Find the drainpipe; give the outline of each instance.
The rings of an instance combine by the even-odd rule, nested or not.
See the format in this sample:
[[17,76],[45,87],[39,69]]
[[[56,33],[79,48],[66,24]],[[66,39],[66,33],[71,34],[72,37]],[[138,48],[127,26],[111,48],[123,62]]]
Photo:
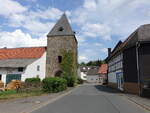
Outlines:
[[137,68],[138,80],[139,94],[141,97],[141,85],[140,74],[139,61],[139,52],[140,42],[138,42],[140,41],[136,42],[136,56],[137,64]]

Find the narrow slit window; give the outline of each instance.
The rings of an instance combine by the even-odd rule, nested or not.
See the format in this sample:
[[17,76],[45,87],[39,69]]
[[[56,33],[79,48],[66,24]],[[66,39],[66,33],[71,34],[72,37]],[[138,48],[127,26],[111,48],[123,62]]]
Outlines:
[[62,61],[62,56],[58,56],[58,62],[61,63]]
[[0,80],[2,80],[2,75],[0,73]]
[[37,71],[40,71],[40,66],[38,64],[37,69]]

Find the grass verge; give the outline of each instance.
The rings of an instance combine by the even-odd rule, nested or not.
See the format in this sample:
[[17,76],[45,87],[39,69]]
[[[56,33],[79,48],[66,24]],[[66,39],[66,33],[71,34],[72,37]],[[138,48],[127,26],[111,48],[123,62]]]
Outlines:
[[8,91],[0,92],[0,100],[10,99],[17,98],[27,97],[34,96],[39,96],[45,94],[46,94],[46,93],[40,90],[36,91],[24,92],[20,92],[18,93],[14,90],[10,90]]

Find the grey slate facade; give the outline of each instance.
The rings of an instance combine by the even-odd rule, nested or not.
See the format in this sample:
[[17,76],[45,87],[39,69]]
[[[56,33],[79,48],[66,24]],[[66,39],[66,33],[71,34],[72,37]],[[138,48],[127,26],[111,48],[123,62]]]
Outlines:
[[47,77],[54,76],[60,76],[60,75],[62,72],[60,65],[62,58],[63,57],[61,51],[63,50],[67,50],[65,51],[71,50],[73,53],[74,59],[77,64],[77,41],[74,32],[72,30],[67,18],[65,14],[64,13],[60,19],[48,34],[47,37],[47,48],[46,65],[46,75]]

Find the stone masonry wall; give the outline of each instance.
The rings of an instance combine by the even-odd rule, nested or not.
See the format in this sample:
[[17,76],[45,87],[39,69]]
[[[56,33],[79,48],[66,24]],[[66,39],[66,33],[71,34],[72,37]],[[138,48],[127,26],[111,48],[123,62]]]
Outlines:
[[74,52],[72,53],[74,53],[76,62],[77,62],[77,44],[74,36],[51,36],[53,37],[48,37],[47,42],[47,49],[46,64],[46,77],[55,76],[55,73],[60,70],[61,70],[60,67],[59,61],[58,60],[58,56],[62,56],[61,54],[61,50],[70,50]]

